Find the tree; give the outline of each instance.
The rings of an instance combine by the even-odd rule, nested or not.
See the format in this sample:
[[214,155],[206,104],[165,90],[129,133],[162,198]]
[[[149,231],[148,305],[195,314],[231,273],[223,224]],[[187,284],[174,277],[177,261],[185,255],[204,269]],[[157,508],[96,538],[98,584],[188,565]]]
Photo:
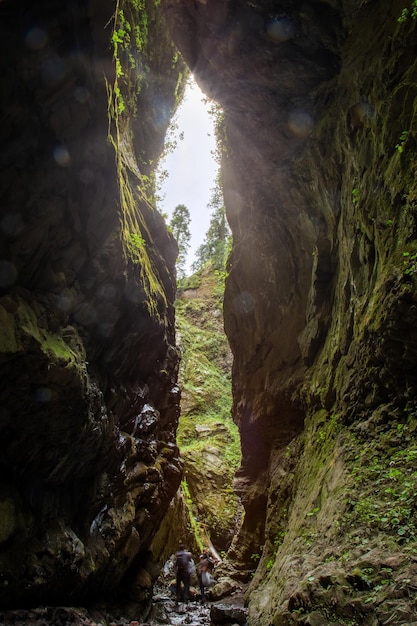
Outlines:
[[185,205],[181,204],[175,207],[169,225],[174,237],[177,241],[179,252],[176,264],[177,270],[178,278],[185,278],[185,265],[188,252],[190,238],[191,236],[189,228],[190,222],[191,221],[189,211]]
[[229,241],[231,236],[229,227],[226,218],[220,179],[220,174],[216,180],[216,185],[212,190],[212,195],[208,207],[212,209],[211,220],[203,242],[196,251],[196,259],[192,266],[193,271],[197,271],[211,262],[215,270],[223,271],[230,246]]

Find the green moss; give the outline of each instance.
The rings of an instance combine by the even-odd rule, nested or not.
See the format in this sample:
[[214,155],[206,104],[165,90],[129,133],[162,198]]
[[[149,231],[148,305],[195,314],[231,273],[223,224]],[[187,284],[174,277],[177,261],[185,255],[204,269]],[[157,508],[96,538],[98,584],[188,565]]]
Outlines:
[[[225,368],[225,361],[229,350],[223,329],[219,322],[222,318],[219,309],[215,315],[212,314],[216,309],[205,301],[197,299],[176,301],[177,325],[181,338],[181,345],[184,358],[184,367],[186,371],[183,380],[199,387],[203,374],[198,371],[204,372],[204,377],[207,377],[207,388],[214,386],[221,386],[224,382],[224,378],[230,380],[231,374],[229,370]],[[230,408],[231,404],[230,385],[226,400]],[[201,368],[196,362],[201,358]],[[221,392],[222,397],[225,392]]]
[[406,23],[409,19],[412,20],[416,20],[417,18],[417,0],[412,0],[410,3],[409,8],[403,8],[399,17],[397,21],[401,24]]
[[[75,330],[66,329],[65,336],[55,333],[48,332],[45,328],[39,326],[36,313],[26,301],[19,299],[14,299],[13,306],[15,310],[14,315],[8,313],[4,308],[0,306],[0,343],[2,351],[15,353],[22,351],[28,352],[39,350],[43,353],[48,364],[58,364],[67,368],[73,368],[84,370],[85,353]],[[70,346],[66,340],[74,340]]]
[[[172,81],[167,79],[170,73],[177,86],[175,91],[182,94],[181,86],[184,80],[181,70],[184,65],[180,59],[170,62],[178,55],[167,33],[156,4],[147,0],[117,0],[111,39],[115,69],[115,80],[113,85],[107,84],[109,125],[109,140],[114,147],[119,188],[120,234],[126,261],[134,265],[138,281],[145,292],[145,299],[150,315],[158,319],[161,310],[167,307],[165,292],[151,253],[156,248],[143,213],[150,214],[155,210],[153,203],[154,182],[149,167],[154,161],[154,155],[143,154],[140,172],[136,164],[138,160],[133,143],[132,120],[137,119],[141,106],[141,92],[147,88],[150,74],[165,78],[164,85],[169,85],[166,101],[175,100],[169,113],[173,115],[177,96],[172,95]],[[160,101],[165,102],[164,94],[160,93]],[[162,59],[154,58],[159,53]],[[146,124],[143,131],[147,134]],[[154,44],[158,37],[158,46]],[[148,142],[142,142],[146,148]]]
[[187,508],[189,513],[192,532],[200,552],[202,552],[204,548],[204,543],[206,542],[206,538],[204,533],[204,529],[198,524],[196,519],[192,513],[193,509],[193,504],[189,488],[186,480],[181,481],[181,487],[187,504]]
[[417,479],[416,463],[417,459],[417,447],[413,440],[413,436],[417,428],[417,414],[415,408],[412,408],[407,422],[398,422],[392,415],[393,425],[378,437],[363,441],[352,433],[351,448],[352,478],[358,487],[349,499],[348,506],[349,510],[344,517],[343,524],[345,531],[356,532],[359,527],[361,536],[371,538],[376,532],[387,535],[403,547],[409,544],[415,545],[417,538],[417,523],[414,514],[417,497],[416,483]]
[[[140,278],[140,282],[147,296],[146,302],[151,315],[158,317],[158,302],[162,301],[166,307],[167,303],[164,289],[160,281],[147,251],[147,245],[154,245],[142,213],[138,210],[139,198],[131,183],[128,170],[126,166],[120,148],[121,140],[120,127],[115,116],[115,138],[111,139],[115,148],[120,197],[120,210],[121,236],[126,258],[138,267]],[[145,192],[138,189],[143,201],[147,202]]]
[[18,325],[25,335],[33,337],[39,344],[42,350],[50,359],[63,362],[69,365],[76,363],[77,356],[60,335],[47,332],[44,328],[39,328],[36,315],[35,313],[27,303],[20,300],[17,315]]
[[[219,452],[225,463],[224,471],[232,477],[234,473],[239,466],[241,458],[241,454],[238,428],[234,423],[226,420],[219,422],[218,415],[206,416],[197,415],[197,416],[182,417],[178,440],[182,450],[184,453],[193,452],[193,458],[201,458],[203,463],[204,461],[201,455],[210,445],[220,451]],[[197,434],[202,431],[206,431],[206,436],[202,437]]]

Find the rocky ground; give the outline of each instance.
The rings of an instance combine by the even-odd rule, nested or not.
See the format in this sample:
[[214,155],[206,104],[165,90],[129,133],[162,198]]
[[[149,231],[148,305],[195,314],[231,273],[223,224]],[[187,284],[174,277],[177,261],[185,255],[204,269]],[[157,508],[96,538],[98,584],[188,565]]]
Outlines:
[[243,597],[245,586],[231,579],[219,568],[213,588],[207,591],[207,599],[203,604],[199,595],[198,586],[191,586],[192,598],[190,602],[176,602],[173,586],[172,571],[168,566],[163,572],[155,588],[152,609],[147,621],[143,622],[121,616],[116,617],[103,610],[91,610],[75,607],[42,607],[26,610],[20,609],[0,612],[0,626],[151,626],[158,626],[162,624],[173,626],[215,626],[219,625],[234,626],[247,624],[247,610],[244,606]]

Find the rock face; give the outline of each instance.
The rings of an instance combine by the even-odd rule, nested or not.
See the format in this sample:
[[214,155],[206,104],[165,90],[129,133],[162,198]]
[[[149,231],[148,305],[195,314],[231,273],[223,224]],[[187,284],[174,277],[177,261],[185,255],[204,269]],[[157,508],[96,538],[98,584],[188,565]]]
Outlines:
[[[159,156],[169,118],[177,103],[184,71],[153,2],[139,16],[132,3],[104,2],[5,2],[1,3],[2,77],[0,264],[0,437],[1,457],[0,500],[0,606],[10,607],[44,603],[76,603],[104,598],[149,603],[149,589],[155,573],[149,546],[180,481],[182,467],[175,440],[180,395],[176,382],[178,363],[173,318],[176,246],[163,221],[148,200],[152,162]],[[150,43],[158,40],[158,50],[152,53]]]
[[275,1],[235,2],[167,0],[163,2],[174,38],[202,89],[224,107],[223,179],[227,213],[234,239],[225,296],[225,325],[233,352],[233,413],[241,434],[243,458],[235,483],[245,509],[245,520],[230,553],[238,567],[250,569],[253,559],[261,559],[248,594],[250,623],[262,625],[353,623],[412,623],[413,595],[407,587],[416,576],[409,556],[416,548],[414,474],[416,411],[416,157],[416,16],[410,3],[385,1],[283,2]]

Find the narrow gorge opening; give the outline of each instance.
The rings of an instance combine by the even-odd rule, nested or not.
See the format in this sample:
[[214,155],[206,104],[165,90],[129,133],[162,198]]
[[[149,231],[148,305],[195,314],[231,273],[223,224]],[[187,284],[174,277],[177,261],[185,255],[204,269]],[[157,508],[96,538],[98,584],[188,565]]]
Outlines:
[[191,546],[200,553],[208,549],[215,553],[218,563],[223,559],[236,533],[241,514],[241,506],[233,490],[234,475],[240,464],[240,446],[238,430],[231,417],[232,397],[231,384],[232,356],[224,330],[223,313],[224,288],[227,271],[227,258],[231,248],[231,234],[226,220],[220,167],[221,155],[220,136],[223,111],[203,94],[191,75],[187,82],[183,99],[167,132],[163,156],[158,166],[156,179],[157,207],[163,214],[178,244],[176,314],[177,344],[181,352],[178,382],[181,390],[181,410],[177,434],[177,439],[184,466],[181,494],[190,514],[190,528],[184,528],[182,542],[191,540]]
[[[203,243],[210,224],[212,209],[210,205],[214,190],[218,186],[219,158],[215,130],[216,117],[221,112],[203,93],[193,77],[190,73],[186,82],[184,93],[166,132],[163,151],[156,170],[156,207],[164,215],[169,227],[177,237],[181,257],[177,261],[177,279],[193,274],[192,266],[197,262],[196,253]],[[178,206],[185,206],[186,212],[173,222],[173,213]],[[189,232],[184,237],[184,229]]]

